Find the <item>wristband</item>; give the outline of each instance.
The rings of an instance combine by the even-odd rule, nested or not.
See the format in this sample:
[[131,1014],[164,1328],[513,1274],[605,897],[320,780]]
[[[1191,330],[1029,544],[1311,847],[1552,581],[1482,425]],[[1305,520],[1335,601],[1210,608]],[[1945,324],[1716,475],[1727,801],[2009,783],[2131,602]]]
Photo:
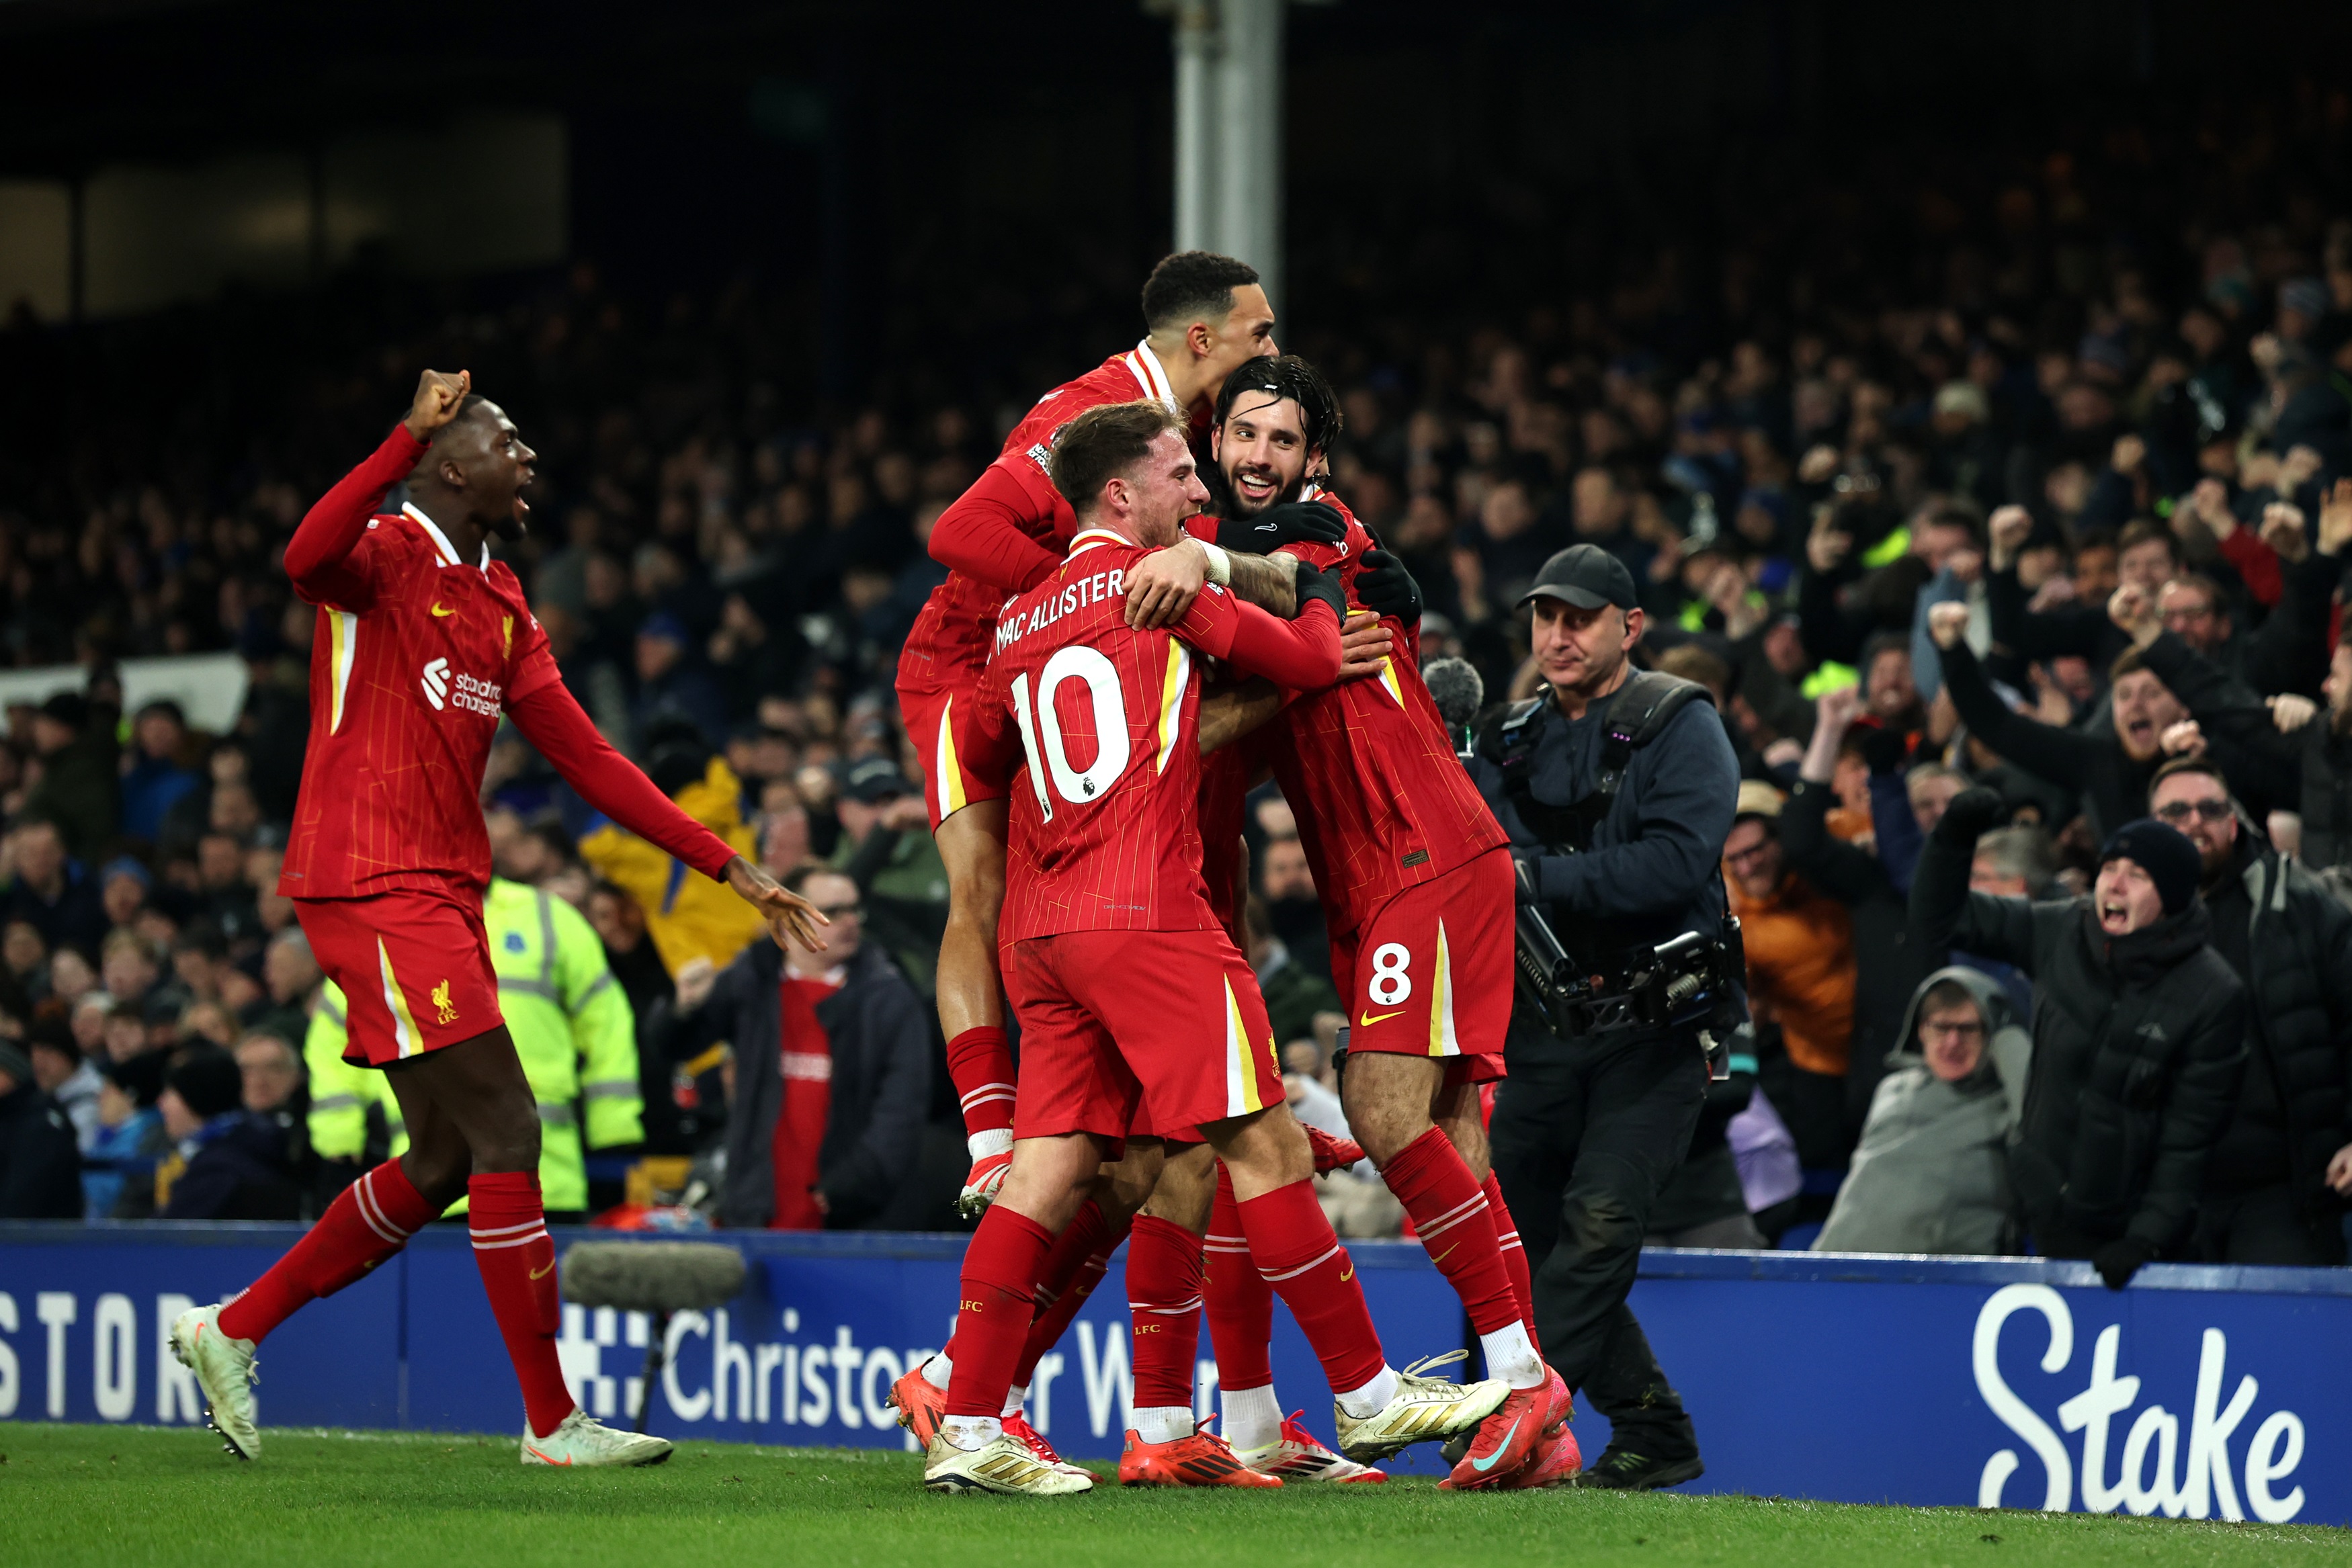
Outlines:
[[1230,553],[1215,544],[1197,538],[1192,541],[1199,545],[1204,552],[1207,564],[1207,581],[1221,586],[1230,586],[1232,567]]

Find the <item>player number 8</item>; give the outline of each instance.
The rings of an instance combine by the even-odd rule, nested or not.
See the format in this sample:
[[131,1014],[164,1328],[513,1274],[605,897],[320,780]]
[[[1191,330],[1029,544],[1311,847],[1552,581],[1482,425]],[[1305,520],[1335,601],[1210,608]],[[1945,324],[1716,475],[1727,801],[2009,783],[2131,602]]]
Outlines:
[[1378,947],[1372,955],[1373,973],[1368,988],[1372,1002],[1381,1006],[1393,1006],[1406,1001],[1412,995],[1412,982],[1406,971],[1411,960],[1409,949],[1403,945],[1391,942]]
[[[1129,727],[1117,670],[1108,658],[1090,646],[1072,644],[1053,654],[1040,673],[1034,708],[1026,673],[1015,677],[1011,687],[1032,779],[1045,821],[1053,821],[1054,806],[1045,783],[1050,774],[1054,793],[1074,806],[1097,801],[1126,769],[1130,758]],[[1091,767],[1080,772],[1069,761],[1055,703],[1059,685],[1071,678],[1084,682],[1091,700],[1098,751]]]

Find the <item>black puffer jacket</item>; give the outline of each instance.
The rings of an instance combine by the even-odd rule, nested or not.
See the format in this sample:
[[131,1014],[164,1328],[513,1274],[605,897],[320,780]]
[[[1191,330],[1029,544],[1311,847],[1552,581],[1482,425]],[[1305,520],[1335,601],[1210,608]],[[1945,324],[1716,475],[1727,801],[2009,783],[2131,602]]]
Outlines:
[[2033,1056],[2021,1124],[2011,1155],[2011,1174],[2031,1232],[2044,1253],[2079,1256],[2126,1235],[2163,1253],[2187,1239],[2210,1155],[2232,1112],[2244,1063],[2245,990],[2227,964],[2206,945],[2211,922],[2201,902],[2126,937],[2110,938],[2098,927],[2088,897],[2048,904],[1976,894],[1968,889],[1976,833],[1965,812],[1949,810],[1923,850],[1911,893],[1913,922],[1936,944],[2011,963],[2034,977]]
[[2257,843],[2250,829],[2241,824],[2238,852],[2211,902],[2217,923],[2226,921],[2239,929],[2216,928],[2214,945],[2243,979],[2250,997],[2247,1039],[2250,1055],[2244,1091],[2216,1153],[2209,1183],[2236,1189],[2283,1176],[2315,1218],[2337,1216],[2344,1207],[2325,1183],[2326,1167],[2336,1152],[2352,1140],[2352,913],[2305,870]]

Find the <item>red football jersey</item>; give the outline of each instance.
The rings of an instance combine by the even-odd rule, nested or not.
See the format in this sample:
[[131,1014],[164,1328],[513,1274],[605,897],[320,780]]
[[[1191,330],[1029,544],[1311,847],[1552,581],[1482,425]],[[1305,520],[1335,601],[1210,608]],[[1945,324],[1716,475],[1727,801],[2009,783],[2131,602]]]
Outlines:
[[[1299,832],[1334,936],[1353,931],[1395,892],[1448,872],[1508,840],[1455,755],[1448,731],[1418,671],[1414,632],[1392,618],[1388,623],[1397,649],[1378,674],[1300,696],[1262,733],[1277,782],[1297,818]],[[1339,544],[1305,543],[1283,547],[1320,569],[1339,570],[1351,610],[1360,609],[1353,582],[1374,539],[1334,496],[1315,496],[1347,517],[1348,535]]]
[[[994,465],[1015,478],[1031,501],[1037,541],[1058,553],[1066,549],[1076,529],[1074,511],[1047,477],[1047,464],[1055,434],[1079,414],[1096,406],[1154,399],[1179,412],[1163,367],[1146,341],[1112,357],[1093,371],[1045,394],[1008,435]],[[968,688],[987,664],[999,609],[1013,593],[1033,587],[1031,582],[984,583],[961,571],[952,571],[927,600],[902,649],[897,683],[916,691]]]
[[[319,606],[310,674],[311,727],[279,891],[295,898],[362,897],[397,889],[444,886],[453,881],[486,887],[492,867],[478,795],[502,708],[560,678],[514,572],[488,555],[465,562],[433,520],[413,506],[370,520],[350,553],[298,585],[298,593]],[[353,504],[369,511],[423,449],[397,429],[358,475]]]
[[1125,622],[1124,575],[1149,551],[1104,530],[1080,532],[1063,565],[1043,583],[1004,606],[981,688],[977,739],[985,767],[1024,769],[1028,783],[1013,783],[1000,945],[1079,930],[1197,930],[1215,927],[1203,883],[1200,830],[1199,653],[1230,660],[1244,669],[1255,662],[1235,643],[1271,627],[1286,645],[1319,634],[1330,654],[1318,677],[1327,682],[1337,668],[1337,626],[1326,607],[1311,606],[1289,627],[1212,585],[1173,629],[1131,630]]

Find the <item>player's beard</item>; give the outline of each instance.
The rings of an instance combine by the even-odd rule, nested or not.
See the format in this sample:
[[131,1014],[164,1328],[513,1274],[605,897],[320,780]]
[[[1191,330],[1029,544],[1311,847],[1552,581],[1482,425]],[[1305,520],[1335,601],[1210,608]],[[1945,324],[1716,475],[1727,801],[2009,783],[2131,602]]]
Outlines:
[[1304,475],[1276,493],[1262,505],[1253,505],[1242,495],[1232,476],[1220,465],[1215,468],[1217,494],[1213,497],[1210,509],[1219,517],[1242,520],[1256,517],[1274,507],[1299,499],[1309,481]]

